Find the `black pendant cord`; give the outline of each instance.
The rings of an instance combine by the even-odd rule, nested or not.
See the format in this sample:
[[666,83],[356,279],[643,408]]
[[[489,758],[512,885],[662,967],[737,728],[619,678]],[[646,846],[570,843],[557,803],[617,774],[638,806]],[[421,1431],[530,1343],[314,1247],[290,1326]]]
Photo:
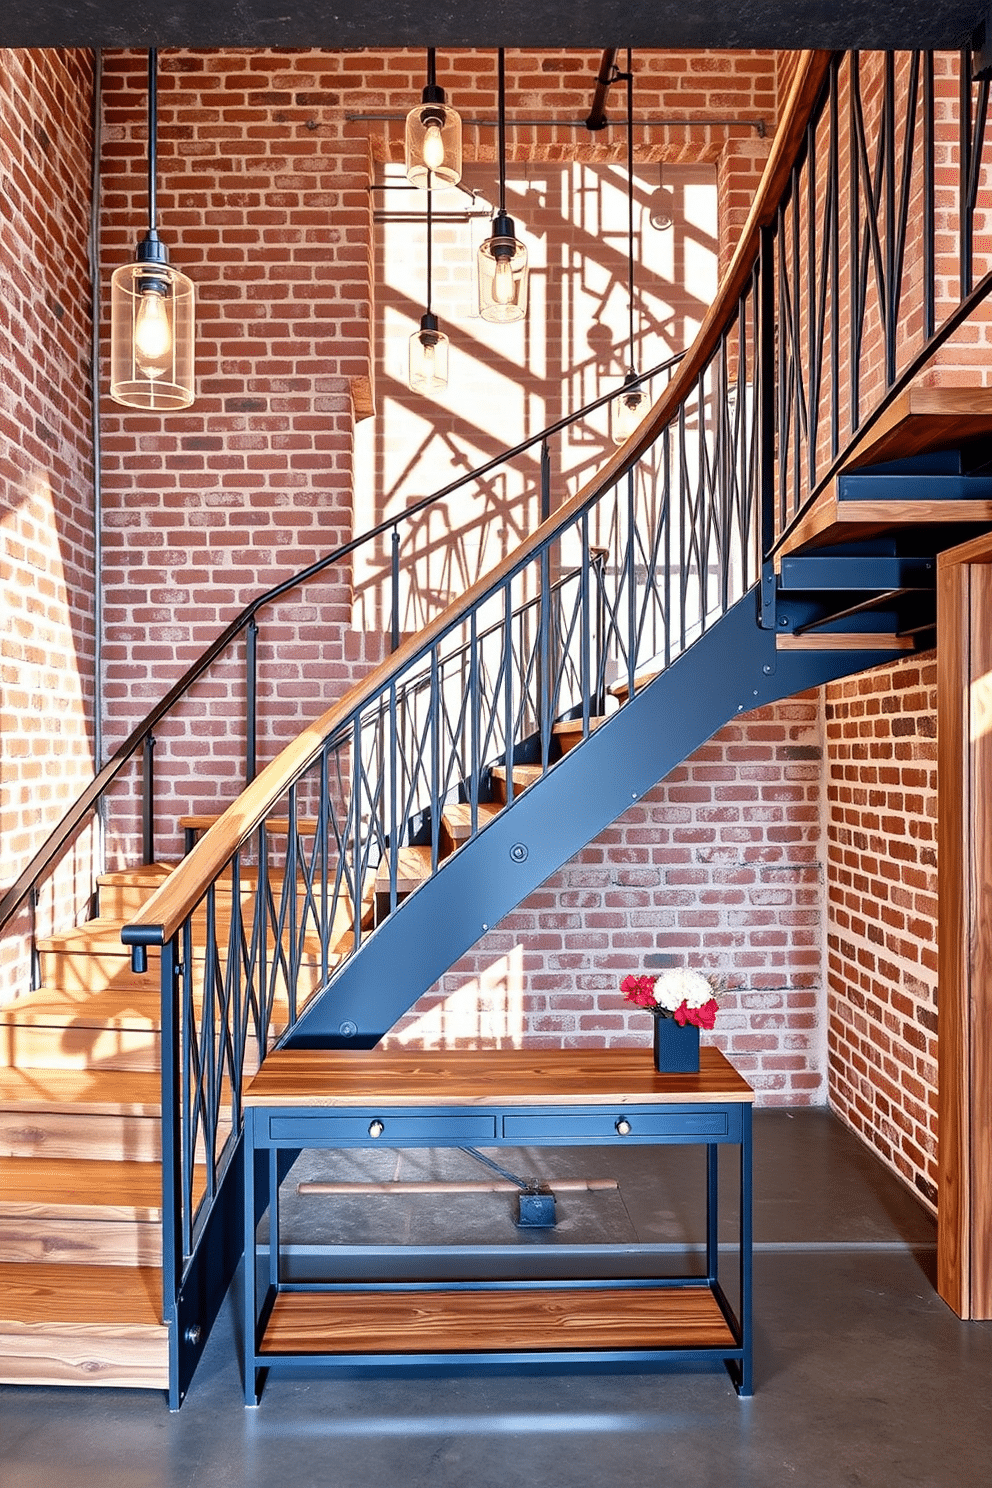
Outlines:
[[148,188],[149,230],[151,234],[155,234],[157,229],[157,208],[156,187],[157,165],[157,48],[150,48],[148,55]]
[[627,48],[627,160],[628,182],[628,301],[629,323],[629,372],[632,377],[636,375],[635,356],[634,271],[634,187],[633,164],[633,88],[632,51]]
[[429,316],[432,311],[432,194],[431,179],[432,173],[428,170],[428,182],[426,212],[426,226],[427,230],[426,251],[427,285],[427,296],[426,311]]
[[436,85],[435,47],[427,47],[427,84],[428,88],[433,89]]
[[498,50],[498,140],[499,162],[499,216],[506,216],[505,188],[506,170],[506,137],[505,102],[505,51],[501,46]]

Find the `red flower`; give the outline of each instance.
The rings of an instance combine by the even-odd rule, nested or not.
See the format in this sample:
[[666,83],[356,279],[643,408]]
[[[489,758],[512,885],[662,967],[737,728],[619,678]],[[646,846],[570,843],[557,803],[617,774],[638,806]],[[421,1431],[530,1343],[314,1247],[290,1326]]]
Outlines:
[[657,1005],[654,994],[654,988],[655,978],[647,975],[637,976],[630,974],[621,981],[620,986],[624,999],[639,1007],[648,1008],[653,1008]]
[[711,999],[697,1008],[690,1008],[684,1000],[674,1012],[673,1016],[676,1023],[682,1026],[689,1024],[708,1030],[714,1028],[718,1004],[715,999]]

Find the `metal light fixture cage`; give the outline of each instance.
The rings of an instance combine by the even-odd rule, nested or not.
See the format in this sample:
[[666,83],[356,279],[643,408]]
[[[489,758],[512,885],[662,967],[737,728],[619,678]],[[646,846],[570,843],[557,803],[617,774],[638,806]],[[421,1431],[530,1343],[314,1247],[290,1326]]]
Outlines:
[[169,264],[167,250],[156,232],[157,50],[149,50],[148,158],[149,162],[149,230],[138,246],[134,261],[115,270],[111,283],[111,361],[110,396],[118,403],[134,409],[165,412],[185,408],[194,401],[194,369],[195,297],[193,284],[187,276]]
[[480,245],[478,253],[479,316],[492,323],[507,323],[522,320],[526,314],[528,287],[528,256],[526,246],[516,237],[515,224],[506,212],[505,195],[506,162],[505,139],[505,74],[504,49],[500,47],[498,56],[499,207],[493,218],[491,236]]
[[427,48],[427,83],[423,90],[421,103],[407,114],[405,130],[405,169],[408,180],[414,186],[428,191],[456,185],[460,181],[462,170],[462,126],[459,114],[446,103],[444,89],[436,85],[435,66],[435,48]]

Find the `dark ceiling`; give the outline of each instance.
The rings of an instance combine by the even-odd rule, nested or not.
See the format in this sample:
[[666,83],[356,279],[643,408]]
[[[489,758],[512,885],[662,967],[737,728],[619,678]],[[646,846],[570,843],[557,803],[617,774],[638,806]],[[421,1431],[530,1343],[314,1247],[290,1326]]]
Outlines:
[[506,0],[138,0],[13,0],[0,13],[0,45],[20,47],[60,46],[323,47],[337,49],[435,44],[447,48],[507,44],[532,47],[598,47],[610,45],[674,48],[876,48],[955,47],[966,41],[989,9],[989,0],[748,0],[737,4],[700,0],[535,0],[511,4]]

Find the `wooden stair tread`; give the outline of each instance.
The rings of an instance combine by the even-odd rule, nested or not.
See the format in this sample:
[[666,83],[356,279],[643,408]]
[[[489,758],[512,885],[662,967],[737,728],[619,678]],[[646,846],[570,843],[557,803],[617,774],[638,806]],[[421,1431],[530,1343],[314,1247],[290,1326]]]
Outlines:
[[0,1158],[0,1217],[28,1215],[36,1219],[55,1218],[159,1222],[161,1218],[161,1169],[159,1163],[39,1158]]
[[82,988],[64,989],[43,987],[0,1008],[0,1026],[28,1026],[108,1029],[120,1031],[158,1032],[161,1025],[161,996],[157,980],[149,977],[147,987],[119,990],[109,987],[88,991]]
[[[518,795],[538,781],[545,772],[540,764],[513,764],[512,771],[514,796]],[[499,790],[505,795],[508,787],[509,772],[505,765],[497,765],[492,768],[491,775]]]
[[903,653],[915,650],[915,642],[913,636],[890,633],[856,632],[830,632],[822,629],[797,635],[776,634],[776,651],[840,652],[882,652]]
[[161,1109],[161,1077],[156,1071],[122,1070],[28,1069],[0,1068],[0,1110],[97,1115],[158,1117]]
[[143,885],[160,884],[175,870],[176,864],[153,863],[122,870],[114,870],[99,874],[97,880],[97,887]]
[[[445,806],[442,811],[442,821],[450,839],[456,847],[468,840],[471,834],[472,808],[470,802],[457,802]],[[493,802],[479,802],[477,806],[477,822],[479,831],[503,809],[502,804]]]
[[161,1320],[161,1272],[158,1268],[140,1267],[30,1263],[0,1263],[0,1331],[12,1322],[31,1327],[87,1327],[112,1330],[139,1329],[167,1339],[167,1330]]
[[[69,930],[37,939],[38,954],[118,956],[130,963],[131,948],[122,941],[121,932],[126,921],[95,918]],[[203,956],[206,934],[206,911],[198,911],[193,914],[194,958]],[[226,937],[231,923],[230,909],[221,900],[214,919],[215,933],[220,938]],[[304,958],[319,956],[320,947],[316,934],[308,934],[304,940]],[[350,921],[350,904],[339,906],[339,913]],[[159,947],[149,946],[149,960],[159,955]],[[270,945],[275,941],[270,923],[268,939]],[[251,928],[250,916],[244,916],[249,933]]]
[[[221,812],[212,814],[194,814],[183,816],[178,819],[178,825],[181,830],[207,831],[220,819]],[[266,817],[265,824],[268,831],[278,834],[286,834],[289,829],[289,817]],[[311,835],[316,832],[320,824],[318,818],[298,816],[296,820],[297,831],[305,835]]]
[[783,544],[778,559],[794,553],[885,536],[900,529],[929,525],[942,526],[957,524],[992,523],[992,500],[885,501],[839,500],[835,484],[825,491]]
[[911,457],[923,453],[956,447],[965,441],[992,431],[992,389],[979,387],[929,386],[913,385],[900,395],[868,434],[859,442],[845,466],[845,471]]
[[[407,894],[413,891],[417,886],[431,877],[432,871],[432,849],[430,845],[413,845],[399,848],[397,855],[396,874],[396,885],[398,894]],[[390,876],[390,856],[387,852],[380,863],[376,876],[376,890],[380,893],[389,892]]]
[[388,1353],[590,1349],[734,1348],[737,1343],[708,1284],[685,1287],[581,1288],[530,1289],[522,1293],[500,1289],[385,1292],[279,1293],[266,1327],[260,1353],[274,1355],[285,1352],[328,1353]]
[[[579,718],[559,721],[553,725],[553,733],[558,738],[560,747],[563,753],[580,742],[583,736],[583,720]],[[590,734],[596,731],[601,725],[607,721],[605,715],[591,715],[588,721],[588,728]]]

